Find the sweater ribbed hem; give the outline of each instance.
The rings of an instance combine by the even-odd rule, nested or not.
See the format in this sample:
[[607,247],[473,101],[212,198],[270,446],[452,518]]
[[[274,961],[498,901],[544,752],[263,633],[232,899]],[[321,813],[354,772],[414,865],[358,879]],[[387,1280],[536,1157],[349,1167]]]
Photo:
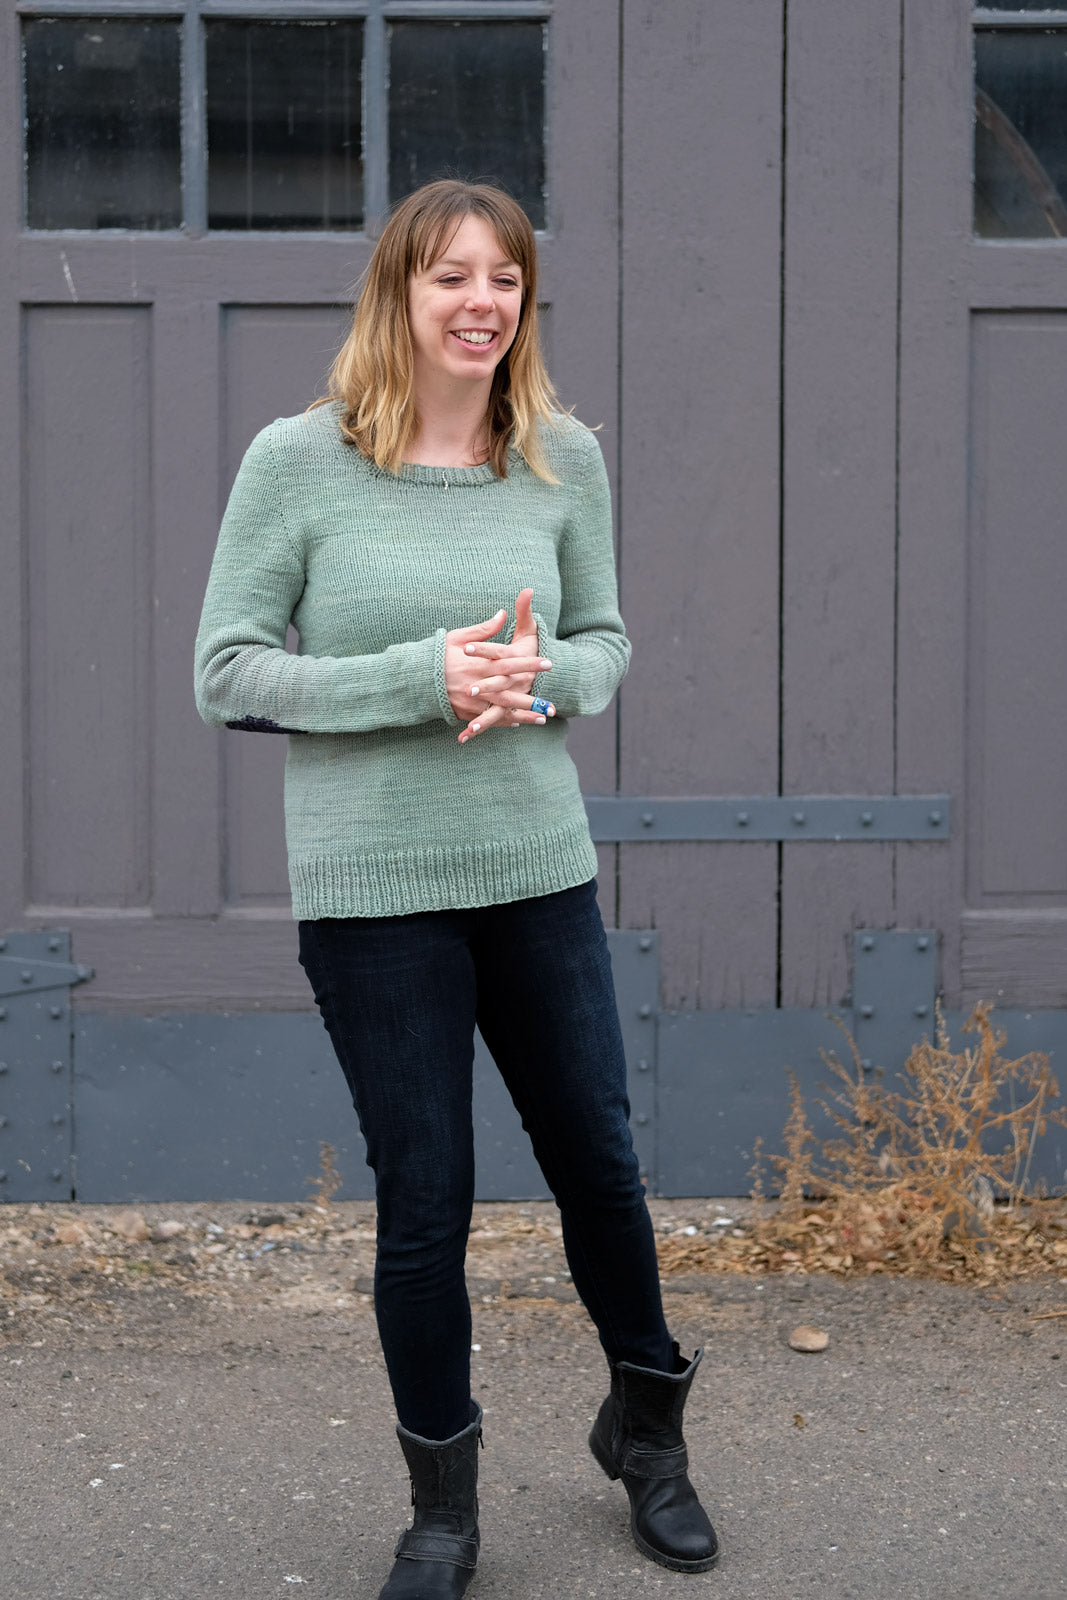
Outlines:
[[290,858],[294,917],[302,920],[399,915],[499,904],[553,893],[588,882],[597,872],[597,855],[584,817],[560,830],[512,840],[366,855]]

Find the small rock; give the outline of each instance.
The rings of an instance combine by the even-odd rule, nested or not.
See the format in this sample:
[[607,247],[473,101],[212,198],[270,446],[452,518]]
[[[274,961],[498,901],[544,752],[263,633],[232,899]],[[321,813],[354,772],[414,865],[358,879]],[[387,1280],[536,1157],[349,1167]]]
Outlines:
[[154,1228],[152,1236],[157,1241],[167,1241],[179,1236],[185,1232],[184,1224],[174,1219],[169,1219],[161,1222]]
[[825,1350],[829,1343],[829,1335],[825,1330],[812,1325],[801,1324],[794,1328],[789,1336],[788,1343],[792,1349],[801,1352],[819,1352]]
[[54,1239],[58,1244],[67,1245],[75,1245],[85,1242],[89,1237],[88,1229],[81,1222],[74,1220],[69,1220],[59,1224],[54,1231]]
[[119,1237],[130,1241],[139,1242],[147,1240],[150,1236],[148,1226],[143,1215],[135,1210],[125,1210],[117,1213],[108,1220],[111,1231]]

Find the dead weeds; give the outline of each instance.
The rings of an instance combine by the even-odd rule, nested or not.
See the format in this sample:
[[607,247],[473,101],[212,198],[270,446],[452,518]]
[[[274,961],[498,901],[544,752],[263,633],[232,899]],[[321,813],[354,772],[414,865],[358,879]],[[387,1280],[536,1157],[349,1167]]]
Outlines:
[[849,1066],[835,1056],[824,1057],[836,1081],[823,1105],[839,1133],[824,1142],[814,1136],[799,1086],[793,1078],[789,1114],[783,1133],[784,1154],[768,1158],[781,1184],[777,1205],[769,1209],[764,1197],[764,1157],[757,1146],[753,1178],[753,1213],[747,1225],[717,1239],[670,1238],[660,1248],[665,1271],[826,1271],[847,1276],[888,1272],[960,1281],[989,1281],[1067,1271],[1067,1200],[1032,1196],[1026,1191],[1034,1146],[1051,1121],[1066,1123],[1047,1056],[1037,1051],[1012,1060],[1004,1055],[1006,1036],[992,1025],[989,1006],[979,1004],[964,1027],[976,1043],[955,1052],[939,1015],[934,1043],[925,1038],[910,1053],[895,1088],[866,1072],[848,1032]]

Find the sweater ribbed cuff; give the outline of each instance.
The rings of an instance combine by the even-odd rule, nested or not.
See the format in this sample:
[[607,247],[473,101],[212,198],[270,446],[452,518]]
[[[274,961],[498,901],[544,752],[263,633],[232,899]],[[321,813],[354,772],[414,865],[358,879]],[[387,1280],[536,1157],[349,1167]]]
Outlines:
[[462,726],[462,721],[453,711],[447,692],[445,677],[445,662],[446,630],[439,627],[434,636],[434,686],[444,719],[451,726],[457,727]]

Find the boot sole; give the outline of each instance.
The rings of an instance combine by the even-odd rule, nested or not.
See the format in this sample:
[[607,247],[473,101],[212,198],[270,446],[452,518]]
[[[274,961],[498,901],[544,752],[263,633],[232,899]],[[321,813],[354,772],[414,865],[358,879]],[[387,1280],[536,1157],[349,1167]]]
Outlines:
[[[695,1573],[710,1570],[718,1563],[720,1553],[717,1549],[713,1556],[694,1560],[687,1560],[670,1556],[652,1546],[637,1530],[634,1508],[631,1501],[631,1532],[636,1546],[648,1559],[667,1569],[682,1572]],[[613,1481],[620,1480],[621,1474],[614,1468],[610,1455],[604,1448],[594,1432],[589,1435],[589,1447],[594,1458],[609,1479]]]

